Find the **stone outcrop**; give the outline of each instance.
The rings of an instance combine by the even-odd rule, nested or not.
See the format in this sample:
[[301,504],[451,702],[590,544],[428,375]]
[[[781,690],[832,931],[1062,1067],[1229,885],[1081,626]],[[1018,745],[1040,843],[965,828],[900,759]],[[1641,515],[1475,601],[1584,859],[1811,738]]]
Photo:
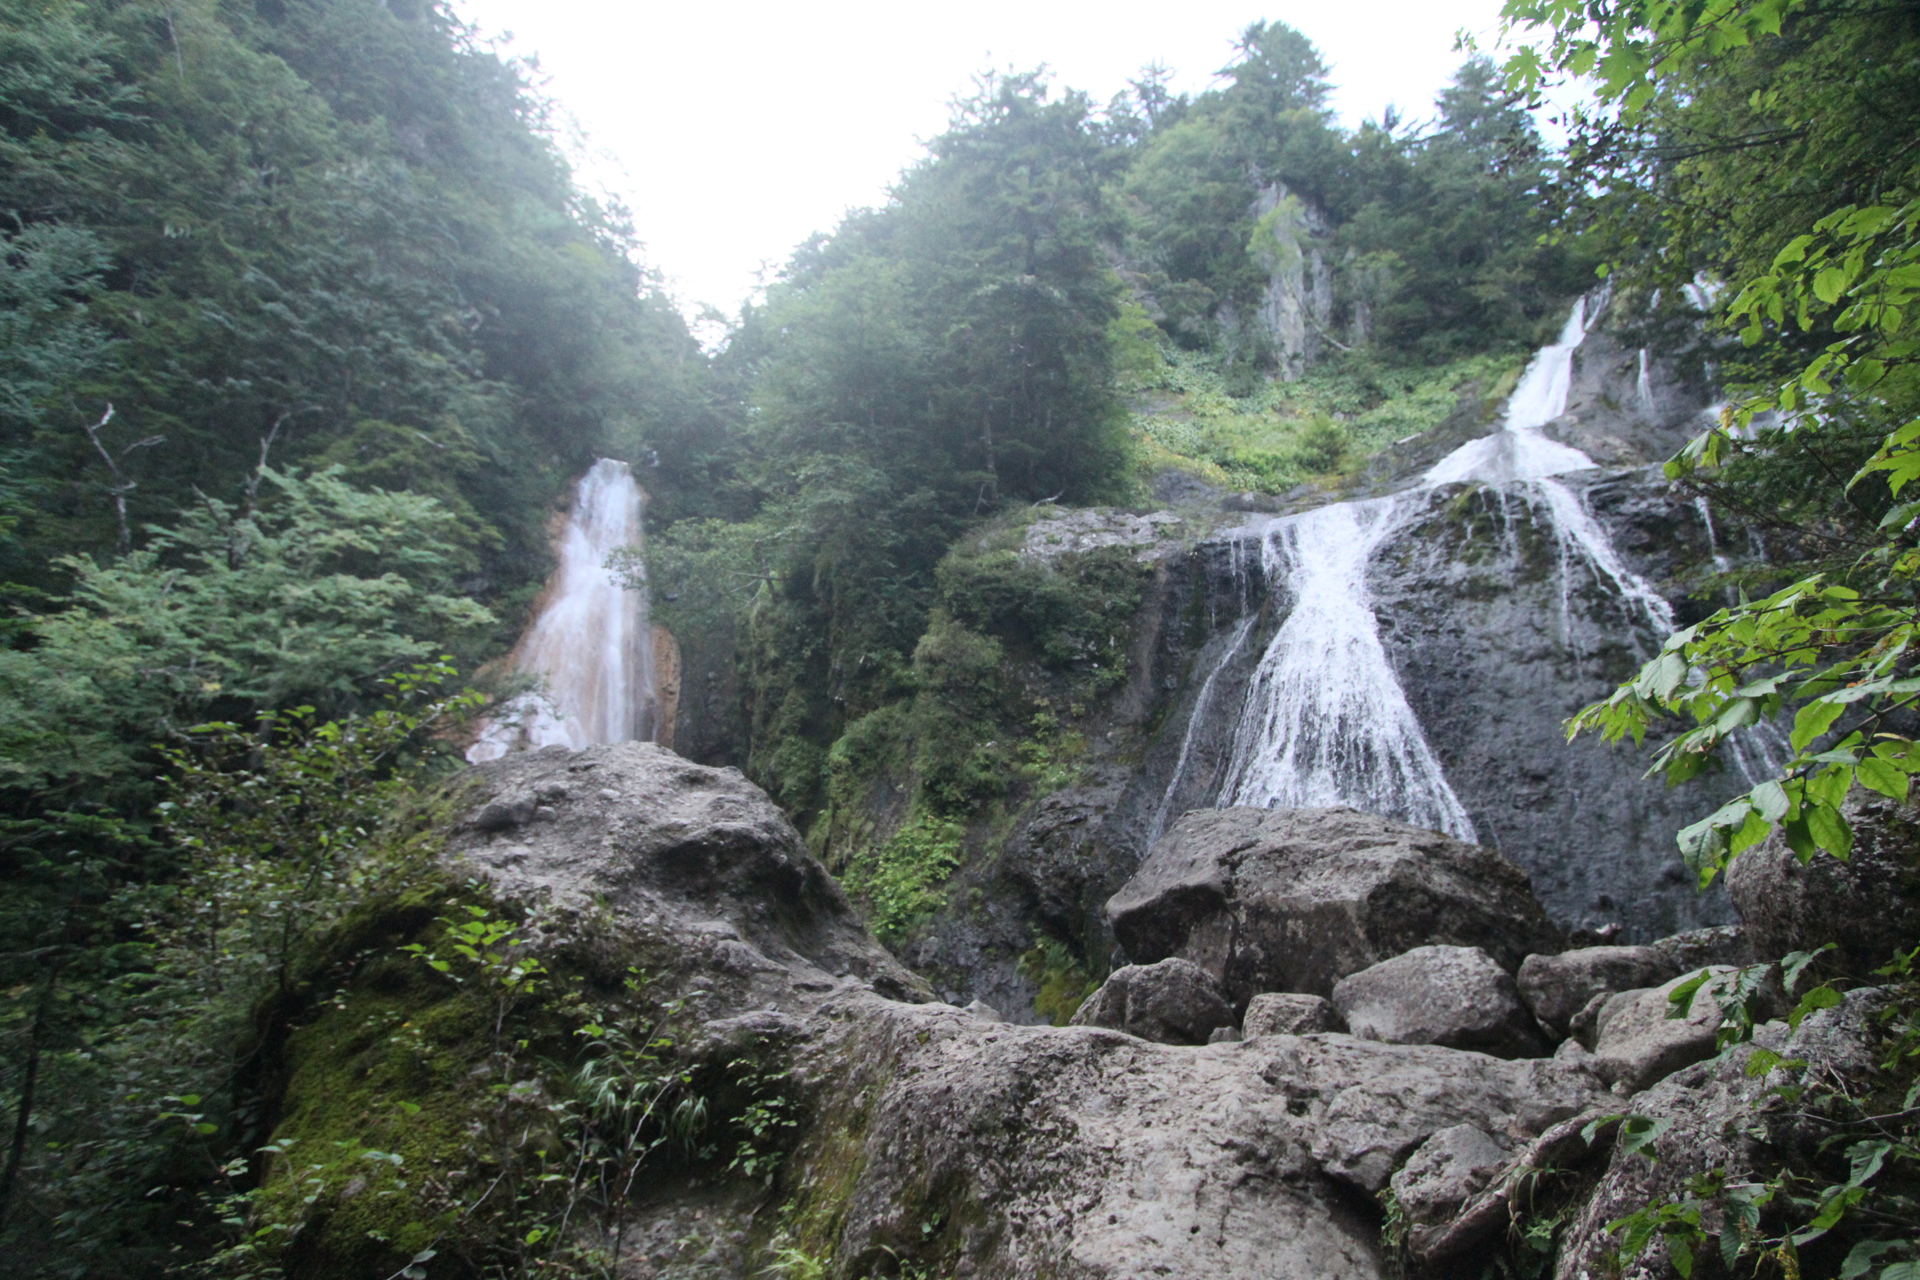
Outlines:
[[1647,946],[1604,946],[1580,948],[1554,955],[1530,955],[1521,966],[1516,979],[1520,995],[1541,1025],[1556,1037],[1566,1037],[1571,1020],[1597,996],[1654,986],[1677,976],[1680,967],[1665,950]]
[[1412,1255],[1425,1260],[1471,1198],[1484,1189],[1510,1158],[1511,1142],[1502,1143],[1477,1127],[1461,1124],[1437,1131],[1422,1144],[1389,1181],[1405,1226],[1405,1246]]
[[1135,963],[1178,955],[1192,960],[1217,977],[1237,1007],[1257,993],[1283,991],[1328,995],[1340,978],[1431,942],[1481,948],[1510,970],[1532,952],[1557,949],[1558,932],[1529,892],[1526,875],[1495,853],[1428,830],[1347,809],[1262,810],[1241,808],[1190,812],[1177,821],[1134,876],[1107,904],[1115,936]]
[[[1582,1152],[1570,1147],[1559,1167],[1577,1171],[1582,1160],[1597,1167],[1597,1184],[1575,1201],[1557,1251],[1555,1280],[1606,1274],[1606,1254],[1620,1242],[1606,1225],[1637,1209],[1680,1196],[1692,1179],[1714,1168],[1726,1170],[1730,1183],[1767,1175],[1786,1158],[1807,1159],[1832,1137],[1832,1126],[1795,1108],[1768,1105],[1769,1090],[1789,1081],[1782,1072],[1747,1075],[1749,1055],[1758,1047],[1805,1062],[1804,1079],[1867,1078],[1875,1066],[1871,1014],[1884,997],[1868,988],[1848,994],[1843,1005],[1811,1014],[1795,1032],[1779,1021],[1760,1027],[1752,1047],[1742,1047],[1715,1061],[1703,1061],[1669,1077],[1633,1099],[1632,1111],[1667,1127],[1652,1145],[1656,1160],[1602,1143]],[[1832,1241],[1814,1243],[1800,1258],[1806,1274],[1837,1274],[1841,1257],[1831,1253]],[[1658,1242],[1633,1274],[1666,1279],[1679,1276]]]
[[686,948],[687,963],[738,978],[755,998],[783,1004],[794,992],[823,992],[853,980],[894,998],[927,999],[926,985],[871,939],[836,883],[810,854],[781,810],[736,770],[699,766],[650,743],[628,743],[576,752],[559,747],[508,755],[471,771],[460,784],[461,813],[447,842],[447,857],[484,878],[501,898],[539,904],[559,922],[605,911],[616,926]]
[[1071,1020],[1071,1025],[1109,1028],[1152,1041],[1173,1044],[1208,1044],[1217,1029],[1233,1027],[1235,1019],[1212,976],[1189,960],[1170,958],[1152,965],[1123,967],[1112,974],[1080,1007]]
[[1789,953],[1838,942],[1840,955],[1826,966],[1856,975],[1866,975],[1920,940],[1920,811],[1857,787],[1842,806],[1856,838],[1848,862],[1821,852],[1804,865],[1779,833],[1734,859],[1727,872],[1727,884],[1755,953],[1763,960],[1776,960]]
[[1543,1056],[1549,1048],[1522,1001],[1511,975],[1479,948],[1435,945],[1418,947],[1340,980],[1333,989],[1331,1001],[1356,1037],[1399,1044],[1433,1044],[1509,1058]]
[[[1206,966],[1181,956],[1118,971],[1082,1013],[1088,1025],[1054,1028],[1002,1022],[991,1007],[942,1004],[872,941],[779,811],[735,772],[698,767],[649,745],[511,755],[456,781],[444,872],[481,880],[492,909],[521,923],[530,947],[550,965],[555,1000],[643,968],[657,1007],[673,1010],[672,1070],[700,1083],[716,1136],[737,1134],[748,1087],[772,1151],[750,1177],[727,1169],[728,1155],[661,1157],[613,1217],[632,1247],[623,1275],[764,1274],[779,1249],[836,1280],[881,1274],[1104,1280],[1479,1274],[1542,1194],[1559,1195],[1569,1226],[1558,1275],[1594,1274],[1607,1220],[1700,1162],[1687,1147],[1654,1166],[1609,1155],[1615,1116],[1625,1109],[1663,1117],[1704,1152],[1761,1158],[1730,1121],[1767,1083],[1697,1059],[1711,1024],[1665,1020],[1666,987],[1596,995],[1596,1052],[1507,1059],[1438,1043],[1387,1043],[1333,1030],[1334,1006],[1315,993],[1258,991],[1246,1001],[1245,1040],[1205,1044],[1234,1014]],[[1465,919],[1525,887],[1494,855],[1451,841],[1430,857],[1413,846],[1437,837],[1370,827],[1348,812],[1307,811],[1324,840],[1313,858],[1298,814],[1226,814],[1256,836],[1215,861],[1235,873],[1292,849],[1303,881],[1375,885],[1326,917],[1355,923],[1346,944],[1378,946],[1415,920]],[[387,1008],[396,984],[434,977],[409,955],[384,970],[373,952],[415,936],[439,906],[400,901],[391,920],[364,924],[351,955],[312,999],[344,1020],[293,1031],[275,1138],[317,1144],[315,1090],[361,1089],[388,1040],[357,1038],[363,1008]],[[1471,995],[1526,1017],[1508,970],[1524,943],[1509,936],[1509,960],[1425,936],[1334,986],[1351,994],[1394,974],[1441,989],[1455,972],[1498,991]],[[390,1274],[407,1260],[380,1254],[337,1190],[327,1190],[300,1236],[310,1274]],[[1814,1019],[1789,1043],[1783,1026],[1762,1029],[1762,1043],[1835,1060],[1862,1036],[1857,998]],[[1391,1187],[1403,1231],[1396,1263],[1371,1202]],[[530,1076],[517,1083],[531,1124],[558,1085]],[[1358,1031],[1379,1031],[1359,1000],[1340,998]],[[437,1166],[396,1130],[409,1169]],[[425,1059],[392,1038],[409,1071]],[[269,1173],[267,1194],[287,1194],[281,1171]],[[457,1230],[435,1247],[458,1252]]]

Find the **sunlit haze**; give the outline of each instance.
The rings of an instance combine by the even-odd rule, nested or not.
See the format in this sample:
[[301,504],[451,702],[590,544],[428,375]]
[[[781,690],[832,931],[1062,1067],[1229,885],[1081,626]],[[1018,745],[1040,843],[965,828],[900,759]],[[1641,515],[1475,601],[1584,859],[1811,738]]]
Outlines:
[[984,69],[1051,67],[1057,85],[1084,89],[1102,104],[1145,65],[1156,60],[1174,70],[1176,90],[1201,91],[1232,58],[1232,40],[1248,23],[1263,18],[1290,23],[1314,41],[1331,68],[1338,117],[1351,126],[1393,104],[1406,116],[1423,118],[1461,60],[1454,38],[1463,29],[1490,43],[1498,28],[1499,0],[1457,0],[1449,5],[1397,0],[1260,9],[1243,0],[1192,0],[1178,5],[1121,0],[991,0],[947,6],[858,3],[613,4],[578,0],[462,0],[462,11],[490,37],[513,36],[504,53],[537,56],[545,84],[578,135],[568,144],[587,184],[620,196],[630,207],[647,255],[690,315],[706,303],[731,314],[751,292],[762,267],[775,268],[809,233],[831,229],[846,209],[879,202],[888,185],[947,121],[948,105]]

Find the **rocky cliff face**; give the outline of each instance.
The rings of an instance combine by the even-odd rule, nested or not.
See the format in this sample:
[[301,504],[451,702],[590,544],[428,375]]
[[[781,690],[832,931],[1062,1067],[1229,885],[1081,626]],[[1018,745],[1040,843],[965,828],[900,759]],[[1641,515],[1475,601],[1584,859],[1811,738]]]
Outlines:
[[[1420,475],[1452,450],[1497,429],[1499,404],[1469,397],[1442,427],[1378,454],[1354,497],[1389,498],[1395,527],[1368,560],[1364,586],[1381,647],[1474,838],[1523,867],[1552,917],[1566,929],[1615,929],[1630,941],[1731,920],[1724,893],[1697,894],[1673,849],[1676,831],[1750,783],[1736,772],[1673,791],[1644,776],[1646,753],[1588,736],[1568,744],[1563,724],[1578,709],[1611,693],[1665,638],[1648,602],[1681,626],[1724,603],[1705,585],[1713,571],[1765,553],[1742,525],[1666,482],[1656,467],[1698,429],[1708,390],[1698,375],[1640,350],[1602,323],[1573,352],[1565,412],[1544,434],[1587,451],[1603,466],[1561,478],[1562,511],[1537,486],[1419,485]],[[1343,495],[1302,492],[1279,504],[1204,491],[1189,483],[1165,486],[1191,528],[1211,522],[1218,531],[1195,542],[1167,539],[1144,546],[1157,571],[1137,628],[1132,682],[1106,709],[1083,783],[1042,799],[1006,841],[960,877],[955,911],[928,926],[905,953],[952,1000],[983,999],[1024,1020],[1038,986],[1014,961],[1038,939],[1062,939],[1095,967],[1121,962],[1100,910],[1181,812],[1226,803],[1233,753],[1261,656],[1300,603],[1260,540],[1271,514],[1229,508],[1265,505],[1296,512]],[[1603,564],[1566,527],[1573,517],[1616,558]],[[1752,770],[1765,768],[1770,742],[1756,735],[1741,747]]]

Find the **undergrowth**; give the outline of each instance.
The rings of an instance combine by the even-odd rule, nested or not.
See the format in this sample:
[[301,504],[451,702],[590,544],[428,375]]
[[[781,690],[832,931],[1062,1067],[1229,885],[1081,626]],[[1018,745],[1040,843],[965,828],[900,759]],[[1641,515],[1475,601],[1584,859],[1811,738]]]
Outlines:
[[1295,382],[1247,380],[1223,369],[1215,356],[1172,349],[1158,370],[1132,372],[1133,426],[1138,469],[1149,474],[1170,469],[1185,470],[1211,483],[1236,490],[1277,493],[1304,482],[1344,478],[1385,446],[1440,426],[1469,390],[1494,398],[1508,394],[1524,363],[1523,354],[1483,354],[1432,367],[1390,365],[1358,356],[1327,364]]

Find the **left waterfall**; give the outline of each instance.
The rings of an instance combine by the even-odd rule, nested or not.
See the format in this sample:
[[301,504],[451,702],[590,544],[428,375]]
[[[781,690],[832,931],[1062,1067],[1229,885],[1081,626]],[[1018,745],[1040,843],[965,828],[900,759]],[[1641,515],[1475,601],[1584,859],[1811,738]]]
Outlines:
[[560,744],[572,748],[654,737],[655,679],[645,585],[629,586],[607,566],[613,552],[641,545],[644,497],[626,462],[600,458],[577,483],[573,508],[557,541],[558,563],[541,595],[538,613],[509,658],[514,672],[539,679],[542,687],[512,700],[487,724],[465,755],[471,763],[496,759],[512,751]]

